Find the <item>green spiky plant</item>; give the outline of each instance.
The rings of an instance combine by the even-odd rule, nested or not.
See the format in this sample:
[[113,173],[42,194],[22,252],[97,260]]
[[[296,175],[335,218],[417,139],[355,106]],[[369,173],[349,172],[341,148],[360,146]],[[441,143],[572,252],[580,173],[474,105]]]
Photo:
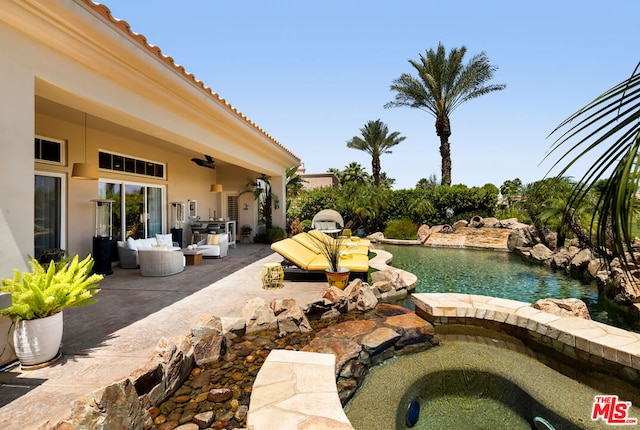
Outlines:
[[64,259],[58,263],[52,262],[43,266],[36,259],[29,257],[31,272],[21,273],[15,269],[13,279],[4,279],[0,288],[0,292],[7,292],[12,294],[12,306],[0,311],[0,315],[7,315],[14,321],[39,319],[53,315],[68,307],[84,306],[96,302],[94,295],[99,292],[98,283],[103,279],[103,275],[91,274],[94,262],[90,255],[80,262],[76,254],[72,259]]
[[339,268],[339,264],[341,253],[345,251],[346,248],[345,243],[347,238],[343,236],[338,236],[336,239],[326,234],[322,233],[317,235],[309,235],[317,246],[320,253],[327,261],[329,265],[329,270],[332,272],[339,272],[346,269]]

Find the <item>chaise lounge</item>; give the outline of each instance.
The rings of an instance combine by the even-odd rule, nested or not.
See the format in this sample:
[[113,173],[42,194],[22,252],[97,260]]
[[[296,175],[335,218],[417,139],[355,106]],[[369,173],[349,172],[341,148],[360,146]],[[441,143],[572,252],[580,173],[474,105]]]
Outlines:
[[[337,240],[317,230],[313,230],[308,233],[301,233],[289,238],[273,243],[270,248],[280,254],[286,260],[282,264],[286,280],[309,280],[322,279],[325,269],[329,268],[329,263],[321,252],[314,235],[323,240]],[[369,242],[365,240],[361,242],[355,240],[345,240],[343,244],[344,250],[341,254],[338,266],[349,269],[351,273],[351,278],[357,278],[366,279],[369,266],[368,254],[369,250]]]

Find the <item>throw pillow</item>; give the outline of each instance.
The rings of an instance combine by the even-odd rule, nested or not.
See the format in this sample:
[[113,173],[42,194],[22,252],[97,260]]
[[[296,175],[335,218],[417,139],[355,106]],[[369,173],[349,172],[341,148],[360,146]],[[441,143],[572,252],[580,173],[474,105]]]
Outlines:
[[172,246],[173,242],[172,234],[156,234],[156,239],[158,244],[161,245],[165,245]]
[[127,240],[127,244],[129,249],[136,250],[138,249],[137,245],[135,241],[132,237],[129,237]]
[[221,237],[222,235],[221,235],[212,234],[208,235],[208,244],[211,245],[219,245],[221,241]]

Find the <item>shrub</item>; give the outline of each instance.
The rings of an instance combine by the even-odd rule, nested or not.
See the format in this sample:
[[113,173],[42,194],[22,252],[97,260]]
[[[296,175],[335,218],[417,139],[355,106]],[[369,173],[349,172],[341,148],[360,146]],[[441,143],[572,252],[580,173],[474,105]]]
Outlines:
[[267,230],[266,234],[269,241],[268,243],[272,243],[283,239],[286,237],[285,231],[282,228],[276,227]]
[[292,236],[301,233],[305,231],[305,226],[300,221],[296,219],[297,220],[292,221],[290,227]]
[[389,222],[384,232],[385,238],[398,239],[409,240],[416,239],[417,237],[418,226],[414,222],[409,219],[403,218],[404,219],[393,220]]

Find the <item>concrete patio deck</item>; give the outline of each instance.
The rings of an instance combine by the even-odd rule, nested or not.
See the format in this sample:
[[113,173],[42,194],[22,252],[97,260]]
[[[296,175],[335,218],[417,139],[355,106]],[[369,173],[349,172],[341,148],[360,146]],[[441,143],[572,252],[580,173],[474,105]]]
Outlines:
[[61,359],[52,366],[36,370],[24,371],[18,366],[0,374],[0,428],[7,430],[36,428],[48,420],[55,422],[69,414],[70,404],[73,400],[113,381],[125,377],[148,360],[160,339],[181,336],[188,332],[194,321],[204,315],[237,316],[248,299],[260,296],[267,301],[279,297],[292,297],[302,305],[326,290],[326,282],[285,282],[283,289],[271,290],[262,289],[260,275],[263,264],[282,260],[266,245],[243,243],[229,250],[229,255],[223,259],[205,259],[201,265],[189,266],[180,274],[162,278],[143,278],[138,269],[114,269],[114,274],[106,277],[101,283],[97,303],[83,308],[73,308],[64,311],[64,332]]

